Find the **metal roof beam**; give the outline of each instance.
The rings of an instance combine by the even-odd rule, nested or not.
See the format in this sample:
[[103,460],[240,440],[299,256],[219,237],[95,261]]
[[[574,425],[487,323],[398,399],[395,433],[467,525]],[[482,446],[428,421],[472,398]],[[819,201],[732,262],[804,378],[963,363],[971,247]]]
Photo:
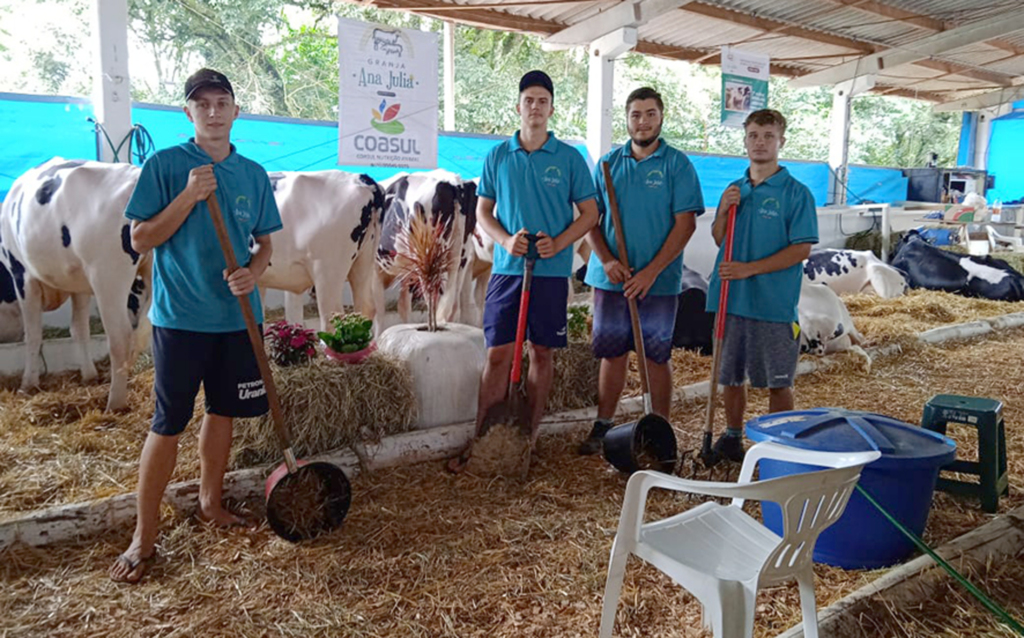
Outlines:
[[826,84],[831,85],[862,75],[876,74],[882,71],[906,64],[915,63],[966,45],[991,39],[1024,28],[1024,11],[998,16],[926,37],[902,47],[887,50],[879,54],[870,55],[826,69],[808,74],[790,81],[792,87],[808,87]]
[[691,0],[635,0],[620,3],[607,10],[587,18],[549,36],[542,41],[542,45],[548,50],[573,47],[588,44],[607,34],[624,27],[639,27],[659,16],[687,4]]
[[933,111],[939,112],[962,111],[971,111],[994,107],[1019,100],[1024,99],[1024,86],[1017,86],[1012,88],[1007,88],[970,97],[938,104],[933,107]]

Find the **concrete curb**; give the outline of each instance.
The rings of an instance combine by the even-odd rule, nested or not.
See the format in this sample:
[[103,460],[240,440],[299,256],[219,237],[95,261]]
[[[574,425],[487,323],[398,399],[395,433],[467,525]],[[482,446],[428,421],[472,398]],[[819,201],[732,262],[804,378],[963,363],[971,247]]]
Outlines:
[[[35,546],[42,546],[92,535],[134,519],[137,495],[129,493],[86,502],[63,505],[30,513],[22,517],[0,521],[0,550],[17,542]],[[471,439],[473,423],[468,422],[408,432],[373,442],[359,443],[348,449],[337,450],[308,460],[322,460],[337,464],[351,476],[363,471],[445,459],[462,449]],[[984,321],[939,328],[921,333],[918,338],[929,343],[976,336],[997,330],[1024,326],[1024,313],[1014,313]],[[259,496],[263,489],[263,481],[274,467],[260,467],[231,472],[225,476],[225,496],[243,500]],[[574,429],[580,422],[595,418],[596,406],[548,415],[542,422],[541,434],[558,434]],[[198,479],[170,485],[165,494],[165,500],[178,510],[191,511],[197,507]],[[685,402],[706,399],[711,388],[708,380],[674,389],[673,401]],[[639,396],[621,399],[619,409],[620,414],[638,414],[643,412],[643,399]],[[802,375],[830,365],[831,356],[818,359],[801,361],[796,375]],[[898,345],[886,345],[870,350],[871,354],[878,356],[898,351]]]
[[[894,568],[876,580],[818,612],[819,634],[822,638],[843,638],[865,635],[858,618],[882,597],[891,602],[912,602],[933,596],[948,579],[947,573],[929,555],[922,555],[907,563]],[[936,553],[949,562],[959,571],[968,567],[983,568],[987,563],[1012,554],[1024,546],[1024,506],[1020,506],[980,527],[938,548]],[[780,634],[775,638],[805,638],[802,622]]]

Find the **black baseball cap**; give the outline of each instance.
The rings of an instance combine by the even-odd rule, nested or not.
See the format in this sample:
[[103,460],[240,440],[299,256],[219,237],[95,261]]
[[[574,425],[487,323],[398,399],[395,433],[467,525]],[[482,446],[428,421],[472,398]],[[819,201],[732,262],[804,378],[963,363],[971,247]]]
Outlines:
[[519,88],[520,94],[526,89],[533,86],[539,86],[547,90],[553,97],[554,93],[552,80],[546,73],[540,70],[532,70],[523,75],[520,81]]
[[201,89],[208,88],[218,88],[228,93],[234,98],[234,93],[231,83],[225,75],[217,71],[207,68],[203,68],[193,74],[186,80],[184,90],[186,101],[190,99],[195,92]]

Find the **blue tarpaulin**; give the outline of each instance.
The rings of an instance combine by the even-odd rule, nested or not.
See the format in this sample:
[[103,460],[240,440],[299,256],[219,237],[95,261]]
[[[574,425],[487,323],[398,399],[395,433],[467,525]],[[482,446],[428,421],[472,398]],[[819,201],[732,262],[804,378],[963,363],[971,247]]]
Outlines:
[[[991,202],[999,199],[1004,203],[1024,199],[1024,170],[1021,169],[1024,152],[1024,110],[1017,110],[992,121],[988,153],[988,162],[987,169],[990,175],[995,175],[995,186],[986,193],[986,199]],[[1014,105],[1024,107],[1024,101]]]
[[[26,170],[56,156],[94,160],[98,156],[94,125],[88,120],[94,113],[90,101],[76,98],[21,95],[0,93],[0,133],[4,142],[4,151],[0,158],[0,197],[6,194],[14,180]],[[337,165],[338,123],[242,114],[231,133],[239,152],[270,170],[316,170],[337,169],[367,174],[378,180],[394,175],[398,169]],[[438,166],[471,179],[479,176],[487,153],[505,137],[444,132],[439,139]],[[150,134],[157,149],[183,143],[193,134],[192,126],[180,108],[136,103],[132,110],[133,124],[141,124]],[[849,202],[856,204],[860,197],[875,201],[900,201],[906,197],[906,181],[898,169],[850,166]],[[742,176],[748,165],[747,159],[742,157],[688,153],[699,175],[706,205],[714,206],[729,183]],[[829,169],[826,163],[784,160],[782,164],[799,180],[810,188],[819,207],[827,203]],[[588,152],[580,141],[570,141],[586,157]],[[128,152],[125,148],[120,157],[125,158]]]

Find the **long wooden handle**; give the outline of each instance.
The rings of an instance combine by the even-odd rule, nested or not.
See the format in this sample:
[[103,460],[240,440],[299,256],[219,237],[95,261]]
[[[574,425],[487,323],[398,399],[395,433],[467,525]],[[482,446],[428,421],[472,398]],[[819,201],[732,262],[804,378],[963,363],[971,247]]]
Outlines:
[[[638,358],[638,367],[640,376],[642,392],[645,400],[645,410],[650,411],[650,398],[649,383],[643,339],[637,302],[634,297],[627,300],[630,315],[634,340],[634,348]],[[602,166],[608,195],[609,206],[616,238],[617,249],[619,260],[628,271],[630,270],[626,243],[615,190],[613,185],[610,167],[608,162],[604,162]]]
[[[725,330],[725,324],[728,306],[729,280],[720,280],[720,288],[713,346],[713,358],[708,401],[706,412],[705,437],[708,438],[713,429],[715,404]],[[731,205],[728,212],[723,259],[724,262],[732,261],[733,243],[735,226],[736,206]]]
[[[273,422],[289,472],[294,473],[297,469],[297,464],[291,449],[291,441],[263,343],[248,296],[249,295],[236,296],[241,307],[247,330],[266,391]],[[227,266],[229,274],[239,269],[238,265],[215,193],[210,195],[206,201]]]

